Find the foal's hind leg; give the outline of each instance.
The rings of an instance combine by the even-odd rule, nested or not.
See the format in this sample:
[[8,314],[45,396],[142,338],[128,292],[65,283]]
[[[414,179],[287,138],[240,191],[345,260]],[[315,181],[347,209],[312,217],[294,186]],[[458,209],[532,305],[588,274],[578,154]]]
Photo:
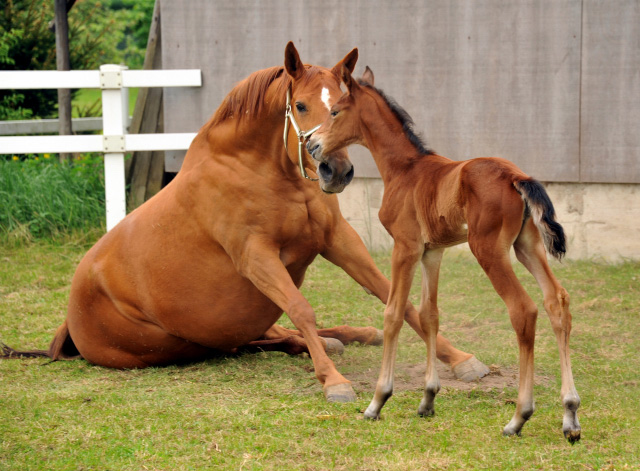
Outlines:
[[543,292],[544,298],[544,306],[550,319],[558,344],[562,377],[561,400],[564,407],[563,430],[565,437],[571,442],[579,440],[581,431],[577,415],[577,410],[580,404],[580,399],[576,390],[572,374],[569,347],[569,340],[571,328],[571,315],[569,309],[569,296],[567,292],[560,284],[552,272],[547,260],[546,255],[540,235],[530,218],[526,223],[514,246],[517,258],[534,276]]
[[512,325],[516,333],[519,346],[520,366],[519,392],[515,414],[503,431],[504,435],[520,434],[521,428],[534,412],[533,388],[534,366],[534,350],[535,328],[538,311],[536,305],[526,292],[518,280],[511,265],[508,250],[509,245],[501,241],[485,237],[469,237],[469,243],[472,251],[491,281],[494,288],[506,304]]

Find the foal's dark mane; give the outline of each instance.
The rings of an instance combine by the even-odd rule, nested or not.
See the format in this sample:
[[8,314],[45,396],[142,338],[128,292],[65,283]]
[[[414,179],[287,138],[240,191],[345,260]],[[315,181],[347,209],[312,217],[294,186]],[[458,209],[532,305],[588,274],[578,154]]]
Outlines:
[[418,151],[421,155],[435,155],[434,151],[428,148],[423,140],[414,130],[414,122],[410,115],[392,98],[388,96],[381,90],[362,80],[358,80],[358,83],[363,86],[375,91],[385,102],[396,117],[402,126],[406,136],[411,143]]

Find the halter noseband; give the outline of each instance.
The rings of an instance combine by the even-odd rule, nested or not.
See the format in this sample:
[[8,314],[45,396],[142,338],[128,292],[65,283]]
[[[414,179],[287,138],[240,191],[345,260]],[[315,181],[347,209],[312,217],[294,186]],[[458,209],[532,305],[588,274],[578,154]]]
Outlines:
[[322,126],[318,125],[307,131],[302,131],[295,119],[291,107],[291,89],[287,87],[284,135],[284,142],[285,150],[288,152],[287,138],[289,129],[289,121],[290,121],[298,138],[298,158],[299,168],[302,176],[307,179],[312,181],[316,181],[319,179],[309,177],[303,165],[303,144],[311,135]]

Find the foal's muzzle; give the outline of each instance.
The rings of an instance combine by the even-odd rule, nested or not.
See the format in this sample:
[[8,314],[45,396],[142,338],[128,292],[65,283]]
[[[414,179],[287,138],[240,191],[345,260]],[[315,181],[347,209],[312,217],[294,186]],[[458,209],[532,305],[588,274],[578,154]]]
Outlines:
[[314,159],[319,162],[318,169],[318,176],[320,177],[321,189],[328,193],[340,193],[351,182],[354,176],[354,169],[353,165],[348,158],[346,151],[342,150],[336,152],[330,155],[323,155],[321,146],[317,141],[312,138],[307,143],[307,149]]

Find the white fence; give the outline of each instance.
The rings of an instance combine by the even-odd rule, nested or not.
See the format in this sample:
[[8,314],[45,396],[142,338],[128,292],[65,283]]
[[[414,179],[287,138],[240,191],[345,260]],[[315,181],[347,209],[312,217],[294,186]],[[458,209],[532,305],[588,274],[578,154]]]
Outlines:
[[187,150],[196,133],[138,134],[126,134],[128,111],[128,88],[155,87],[201,86],[201,74],[199,69],[179,70],[129,70],[119,65],[102,65],[99,71],[0,71],[0,89],[35,89],[102,88],[103,135],[35,136],[12,136],[0,137],[0,154],[104,152],[105,170],[106,222],[108,231],[126,216],[126,203],[124,153],[136,151],[169,150]]

